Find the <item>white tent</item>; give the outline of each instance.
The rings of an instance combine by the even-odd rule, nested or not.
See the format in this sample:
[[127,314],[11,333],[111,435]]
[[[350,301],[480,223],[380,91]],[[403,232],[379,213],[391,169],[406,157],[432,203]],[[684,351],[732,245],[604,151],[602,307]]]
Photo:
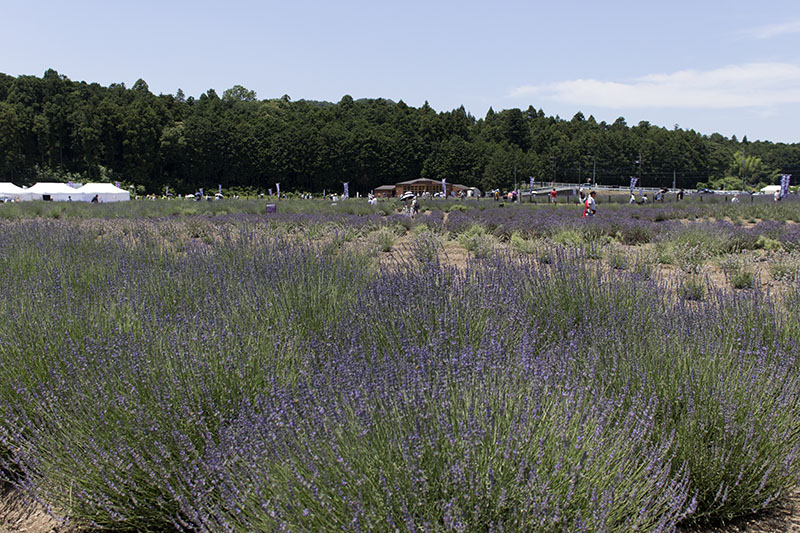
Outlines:
[[31,195],[33,200],[69,201],[78,201],[83,200],[77,190],[64,183],[40,182],[26,190]]
[[29,200],[33,197],[27,190],[19,187],[9,182],[0,182],[0,198],[6,198],[10,200],[17,200],[21,201],[25,200]]
[[130,201],[130,193],[123,189],[117,187],[113,184],[109,183],[87,183],[75,191],[80,194],[80,200],[90,202],[96,196],[99,203],[126,201]]

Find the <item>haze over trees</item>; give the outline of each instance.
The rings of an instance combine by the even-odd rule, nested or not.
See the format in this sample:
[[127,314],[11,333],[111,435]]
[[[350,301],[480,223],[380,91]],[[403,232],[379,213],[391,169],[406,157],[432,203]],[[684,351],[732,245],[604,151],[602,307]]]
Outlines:
[[153,95],[145,81],[139,80],[130,87],[73,81],[51,69],[41,77],[0,75],[0,180],[27,186],[41,180],[118,181],[137,186],[140,192],[162,193],[167,185],[175,192],[194,192],[198,187],[264,191],[280,182],[283,191],[339,190],[346,180],[351,190],[365,193],[379,185],[423,177],[473,185],[483,189],[508,188],[533,176],[538,182],[592,182],[626,185],[631,175],[641,175],[641,185],[691,187],[700,182],[715,187],[740,188],[776,183],[781,172],[800,175],[800,144],[753,142],[681,129],[656,127],[644,121],[630,127],[622,117],[609,124],[577,112],[570,120],[548,116],[540,108],[489,110],[484,118],[475,118],[462,107],[439,113],[426,104],[418,108],[384,99],[355,100],[345,94],[338,103],[293,100],[288,96],[260,101],[254,91],[238,85],[224,91],[221,97],[212,88],[197,98],[185,96],[179,88],[175,95]]

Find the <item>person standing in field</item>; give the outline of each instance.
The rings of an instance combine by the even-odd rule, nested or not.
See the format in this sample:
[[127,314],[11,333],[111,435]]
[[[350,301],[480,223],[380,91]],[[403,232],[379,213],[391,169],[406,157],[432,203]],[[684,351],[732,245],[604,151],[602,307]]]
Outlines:
[[635,195],[633,191],[631,191],[629,200],[629,204],[635,204],[636,202],[636,200]]
[[595,199],[596,193],[595,191],[591,191],[585,201],[584,204],[583,218],[592,217],[596,214],[596,203]]
[[556,203],[557,193],[556,189],[554,188],[553,188],[550,193],[550,201],[553,205],[554,204]]

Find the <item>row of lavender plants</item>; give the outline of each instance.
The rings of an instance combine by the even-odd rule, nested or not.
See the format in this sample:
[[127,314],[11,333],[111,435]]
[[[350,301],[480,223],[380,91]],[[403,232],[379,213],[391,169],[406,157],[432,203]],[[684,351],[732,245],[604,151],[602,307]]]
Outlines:
[[[155,218],[167,216],[211,216],[231,214],[264,214],[267,204],[274,204],[278,214],[357,215],[390,215],[402,212],[403,204],[397,199],[382,199],[375,205],[369,205],[365,199],[355,198],[337,202],[321,199],[281,199],[267,197],[259,199],[228,199],[210,202],[198,202],[183,199],[163,200],[143,200],[111,204],[89,204],[78,202],[27,202],[1,205],[0,219],[21,219],[35,217],[60,219],[127,218]],[[689,198],[685,201],[632,205],[609,202],[602,193],[597,197],[601,217],[642,220],[657,222],[667,220],[693,220],[706,218],[727,219],[736,223],[769,220],[800,222],[800,199],[792,195],[779,203],[759,201],[753,203],[746,201],[736,204],[728,202],[716,203],[700,202],[698,198]],[[500,209],[509,215],[517,211],[569,212],[580,217],[583,208],[576,202],[556,205],[523,203],[509,204],[487,200],[423,200],[421,204],[422,212],[487,211],[501,215]]]
[[796,488],[800,471],[800,374],[797,358],[800,329],[800,292],[796,286],[776,299],[756,291],[711,294],[702,301],[683,301],[654,277],[602,268],[580,249],[552,248],[548,264],[496,253],[456,268],[438,261],[436,234],[417,231],[403,262],[388,265],[348,244],[339,231],[317,241],[283,237],[285,230],[263,217],[229,216],[204,219],[64,222],[38,219],[3,223],[0,233],[0,318],[0,448],[4,475],[62,516],[91,527],[144,531],[394,531],[672,531],[680,524],[724,520],[774,506]]
[[[514,208],[496,208],[480,210],[450,212],[443,226],[445,230],[457,235],[466,232],[472,225],[479,225],[501,240],[509,240],[515,233],[529,239],[545,238],[558,240],[566,234],[576,235],[578,241],[586,243],[614,241],[632,245],[683,239],[686,233],[709,235],[709,245],[715,246],[717,241],[726,243],[722,252],[733,252],[764,247],[772,243],[789,250],[800,248],[800,224],[775,219],[755,220],[750,225],[713,217],[698,220],[693,214],[692,221],[676,217],[665,208],[645,212],[645,208],[621,206],[590,219],[583,219],[579,211],[561,206],[553,208],[531,208],[521,206]],[[687,215],[686,211],[681,211],[681,215]]]

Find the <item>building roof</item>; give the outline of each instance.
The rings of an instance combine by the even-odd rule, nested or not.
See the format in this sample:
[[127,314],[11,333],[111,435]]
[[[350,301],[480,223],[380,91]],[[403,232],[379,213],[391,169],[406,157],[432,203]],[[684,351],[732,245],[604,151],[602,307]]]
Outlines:
[[416,179],[407,181],[399,182],[395,185],[406,185],[422,183],[441,183],[438,181],[433,179],[427,178],[418,178]]
[[393,190],[397,187],[394,185],[383,185],[381,186],[377,187],[373,190]]

